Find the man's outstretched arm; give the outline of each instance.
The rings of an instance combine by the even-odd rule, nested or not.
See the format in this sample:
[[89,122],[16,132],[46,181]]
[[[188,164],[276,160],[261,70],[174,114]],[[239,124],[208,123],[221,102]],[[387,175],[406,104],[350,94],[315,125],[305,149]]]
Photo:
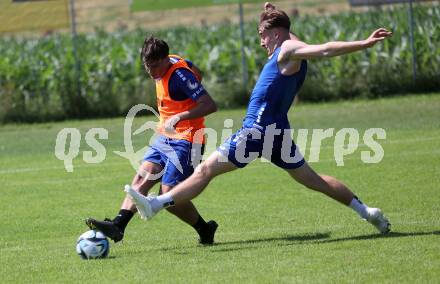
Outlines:
[[367,39],[358,41],[335,41],[322,44],[314,45],[307,44],[303,42],[294,40],[287,40],[282,45],[279,59],[282,61],[285,60],[295,60],[308,59],[337,56],[350,53],[368,48],[373,46],[378,42],[390,37],[393,33],[383,28],[380,28],[373,32]]

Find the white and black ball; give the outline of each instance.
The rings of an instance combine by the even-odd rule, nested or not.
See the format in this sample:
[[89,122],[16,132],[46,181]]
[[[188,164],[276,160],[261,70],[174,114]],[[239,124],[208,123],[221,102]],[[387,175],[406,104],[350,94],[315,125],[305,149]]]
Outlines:
[[93,230],[89,230],[81,235],[78,239],[76,246],[76,250],[79,256],[83,259],[95,259],[106,258],[108,255],[110,247],[109,241],[102,232],[97,231]]

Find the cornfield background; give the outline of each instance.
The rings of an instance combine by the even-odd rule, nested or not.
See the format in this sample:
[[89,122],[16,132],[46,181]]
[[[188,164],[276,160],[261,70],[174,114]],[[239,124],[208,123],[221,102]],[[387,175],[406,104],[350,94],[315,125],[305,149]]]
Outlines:
[[[33,39],[10,36],[0,38],[0,121],[40,121],[73,118],[116,116],[124,113],[135,103],[145,103],[155,106],[155,94],[153,82],[147,78],[139,58],[139,50],[146,35],[153,34],[166,40],[169,44],[172,52],[189,58],[204,71],[204,85],[221,107],[232,107],[245,104],[266,58],[266,53],[259,45],[259,40],[256,30],[256,22],[245,23],[245,50],[247,59],[249,82],[247,87],[242,86],[239,27],[233,23],[196,28],[175,28],[158,31],[138,30],[130,31],[122,29],[111,33],[100,30],[78,36],[78,56],[80,60],[80,74],[76,72],[71,36],[64,34],[55,34]],[[332,40],[352,40],[365,38],[375,29],[382,26],[390,29],[395,33],[392,38],[372,49],[347,56],[310,62],[308,78],[300,94],[302,100],[319,101],[360,97],[366,98],[405,93],[440,91],[440,8],[435,4],[427,6],[417,6],[415,10],[415,45],[417,53],[418,81],[412,82],[411,56],[407,10],[399,8],[361,13],[348,12],[326,17],[309,16],[294,18],[292,30],[303,40],[309,43],[320,43]]]

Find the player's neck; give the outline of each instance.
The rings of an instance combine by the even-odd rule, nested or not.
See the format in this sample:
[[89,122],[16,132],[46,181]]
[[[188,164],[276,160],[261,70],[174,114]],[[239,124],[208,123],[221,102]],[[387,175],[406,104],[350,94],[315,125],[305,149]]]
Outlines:
[[281,35],[277,43],[277,47],[280,47],[284,41],[288,40],[290,39],[290,35],[289,33],[285,33],[287,34],[283,34],[282,37]]

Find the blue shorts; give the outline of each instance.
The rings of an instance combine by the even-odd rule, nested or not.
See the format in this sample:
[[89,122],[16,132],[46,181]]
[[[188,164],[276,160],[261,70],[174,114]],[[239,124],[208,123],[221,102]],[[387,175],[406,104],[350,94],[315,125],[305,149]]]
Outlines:
[[269,135],[261,129],[255,128],[242,128],[235,133],[220,146],[217,150],[219,152],[237,167],[242,168],[257,158],[262,157],[270,161],[277,166],[284,169],[293,169],[301,167],[306,162],[292,139],[290,135],[290,129],[280,129],[279,132],[274,135]]
[[[162,135],[160,135],[146,152],[144,156],[143,161],[151,162],[162,166],[163,170],[163,174],[161,178],[161,182],[163,185],[174,186],[183,181],[193,173],[194,169],[193,161],[197,161],[196,158],[200,158],[203,153],[203,145],[196,145],[201,148],[193,147],[192,143],[188,141],[169,138]],[[196,156],[198,152],[200,155]]]

